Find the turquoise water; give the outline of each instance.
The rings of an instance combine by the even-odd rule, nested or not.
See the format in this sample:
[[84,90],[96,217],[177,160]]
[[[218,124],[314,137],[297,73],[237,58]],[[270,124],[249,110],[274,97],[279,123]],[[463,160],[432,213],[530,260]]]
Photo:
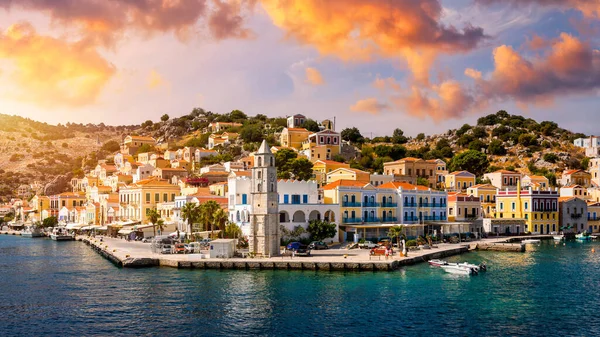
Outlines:
[[117,268],[81,242],[56,242],[45,239],[32,239],[0,235],[0,336],[27,335],[154,335],[199,336],[232,335],[329,335],[340,336],[363,335],[495,336],[502,335],[555,336],[600,336],[599,308],[600,244],[569,242],[564,246],[545,243],[538,246],[529,245],[527,253],[470,253],[448,259],[454,261],[487,262],[490,271],[475,277],[454,276],[423,264],[387,273],[357,273],[281,271],[214,271],[159,268],[135,270]]

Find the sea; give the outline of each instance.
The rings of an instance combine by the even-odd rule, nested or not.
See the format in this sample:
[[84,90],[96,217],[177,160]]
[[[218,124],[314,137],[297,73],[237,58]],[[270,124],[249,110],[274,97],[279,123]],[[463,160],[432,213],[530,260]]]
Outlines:
[[569,242],[556,244],[551,241],[527,246],[526,253],[492,252],[472,252],[447,259],[453,262],[487,263],[488,271],[476,276],[461,276],[444,273],[441,269],[421,264],[390,272],[241,271],[181,270],[166,268],[132,269],[118,268],[81,242],[56,242],[47,239],[0,235],[0,336],[345,336],[600,336],[600,244],[595,242]]

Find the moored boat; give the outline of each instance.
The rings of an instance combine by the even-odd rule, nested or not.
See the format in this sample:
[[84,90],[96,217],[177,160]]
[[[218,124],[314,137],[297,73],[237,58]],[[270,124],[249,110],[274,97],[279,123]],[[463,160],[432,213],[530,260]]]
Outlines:
[[473,268],[468,267],[459,265],[457,264],[448,264],[446,265],[442,265],[440,266],[445,272],[454,274],[465,275],[472,275],[477,274],[477,271]]
[[59,241],[65,241],[74,240],[74,236],[68,232],[67,228],[57,227],[55,228],[54,228],[50,236],[52,240]]
[[525,239],[527,240],[523,240],[522,243],[529,244],[534,244],[539,243],[542,241],[539,239]]
[[554,235],[553,238],[555,241],[560,241],[564,239],[564,235],[562,234],[558,234],[560,235]]
[[577,240],[591,240],[591,237],[589,233],[585,232],[578,234],[575,236]]
[[428,262],[431,266],[435,266],[438,267],[443,265],[447,265],[448,263],[446,261],[438,259],[433,259],[428,261]]
[[37,237],[43,237],[44,233],[40,227],[33,225],[27,227],[21,231],[21,236],[24,237],[32,238]]

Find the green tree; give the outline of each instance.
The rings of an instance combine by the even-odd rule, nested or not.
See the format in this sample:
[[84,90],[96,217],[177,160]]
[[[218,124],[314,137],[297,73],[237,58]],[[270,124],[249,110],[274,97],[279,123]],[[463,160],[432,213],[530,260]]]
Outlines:
[[518,138],[518,143],[524,146],[538,145],[537,144],[537,137],[533,134],[521,134]]
[[543,160],[550,163],[556,163],[559,159],[557,155],[553,153],[547,153],[543,155]]
[[154,208],[148,211],[147,216],[148,220],[153,224],[153,231],[155,237],[156,235],[156,227],[157,221],[161,218],[160,213],[156,210],[158,209]]
[[215,225],[220,231],[222,239],[226,228],[226,226],[228,223],[228,212],[224,211],[223,209],[219,207],[217,211],[213,213],[212,217],[214,226],[211,227],[211,231],[213,231]]
[[320,131],[319,126],[319,125],[315,120],[311,119],[307,119],[302,126],[309,131],[313,132],[317,132]]
[[241,129],[240,136],[246,143],[257,142],[258,142],[262,141],[263,137],[263,132],[262,127],[257,124],[250,124],[245,126]]
[[121,149],[121,145],[115,140],[109,140],[108,142],[104,143],[100,149],[100,150],[111,153],[119,151]]
[[396,144],[403,144],[408,142],[408,139],[404,134],[403,130],[397,128],[393,131],[392,138],[392,142]]
[[583,170],[587,170],[589,166],[590,158],[588,157],[584,157],[581,162],[581,166]]
[[147,128],[152,126],[153,124],[154,123],[150,120],[146,120],[145,122],[141,124],[142,129],[143,128]]
[[416,140],[419,141],[421,141],[425,139],[425,135],[424,133],[420,133],[416,136]]
[[169,115],[167,114],[165,114],[161,116],[161,121],[165,122],[169,120]]
[[343,130],[342,129],[341,135],[342,139],[353,143],[363,143],[365,140],[358,129],[355,127],[351,128],[347,128]]
[[233,223],[228,223],[225,227],[223,237],[228,238],[236,239],[242,237],[242,233],[241,229],[237,224]]
[[58,223],[58,221],[56,217],[55,216],[51,216],[46,218],[42,221],[42,227],[47,228],[56,226]]
[[287,148],[283,148],[278,151],[274,154],[275,160],[275,165],[277,169],[277,174],[278,178],[285,179],[290,179],[290,172],[292,169],[292,163],[298,156],[297,152]]
[[429,187],[429,180],[423,177],[418,177],[417,180],[417,185],[425,186]]
[[234,110],[229,113],[229,117],[233,120],[238,121],[243,121],[247,119],[247,115],[243,112],[239,110]]
[[313,174],[313,163],[308,160],[309,159],[303,158],[295,158],[291,163],[291,173],[293,173],[295,179],[302,180],[306,181],[311,179]]
[[471,129],[471,126],[468,124],[464,124],[461,128],[456,131],[456,135],[460,137],[461,136],[465,134],[465,133]]
[[479,151],[472,150],[468,150],[453,157],[449,164],[450,171],[458,171],[465,170],[470,172],[478,176],[483,175],[486,171],[489,165],[489,162],[487,156]]
[[312,220],[309,224],[307,230],[311,236],[311,240],[316,241],[321,241],[328,238],[334,237],[336,234],[336,223],[331,223],[327,221],[316,220]]
[[400,249],[400,242],[402,237],[403,239],[404,235],[404,226],[402,225],[395,225],[390,228],[388,232],[388,236],[392,238],[396,238],[397,244]]
[[139,147],[136,151],[136,154],[151,152],[155,151],[155,148],[152,146],[148,144],[143,144],[143,145]]
[[505,147],[504,146],[502,141],[497,139],[493,139],[490,143],[488,147],[488,150],[489,154],[496,155],[505,155],[507,152]]
[[188,203],[185,203],[181,210],[181,215],[183,220],[187,222],[187,232],[189,236],[193,231],[192,227],[193,223],[197,222],[198,221],[199,213],[200,210],[199,205],[196,204],[191,202],[186,202]]
[[206,225],[205,228],[210,228],[211,234],[212,238],[214,234],[214,225],[219,225],[214,222],[222,219],[217,219],[213,216],[217,213],[217,211],[221,209],[220,205],[214,200],[210,200],[201,204],[200,209],[200,214],[199,219]]
[[487,133],[486,129],[482,127],[476,127],[472,129],[472,133],[474,137],[479,138],[485,138],[488,136]]
[[483,149],[487,148],[487,144],[479,139],[476,139],[469,143],[469,144],[468,148],[471,150],[481,151],[481,149]]

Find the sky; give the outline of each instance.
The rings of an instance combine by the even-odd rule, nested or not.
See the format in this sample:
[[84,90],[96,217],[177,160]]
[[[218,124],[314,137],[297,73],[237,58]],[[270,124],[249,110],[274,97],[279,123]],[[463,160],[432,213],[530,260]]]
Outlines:
[[111,125],[139,124],[148,119],[156,121],[164,114],[181,117],[197,106],[221,114],[238,108],[250,115],[285,116],[300,113],[317,120],[336,118],[336,129],[357,126],[365,136],[383,136],[400,127],[408,135],[441,133],[502,109],[541,121],[547,119],[575,132],[596,134],[596,122],[600,121],[598,98],[600,91],[600,0],[212,0],[0,0],[0,112],[52,123],[103,123]]

